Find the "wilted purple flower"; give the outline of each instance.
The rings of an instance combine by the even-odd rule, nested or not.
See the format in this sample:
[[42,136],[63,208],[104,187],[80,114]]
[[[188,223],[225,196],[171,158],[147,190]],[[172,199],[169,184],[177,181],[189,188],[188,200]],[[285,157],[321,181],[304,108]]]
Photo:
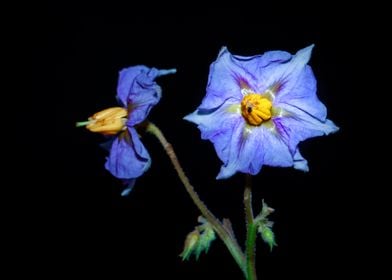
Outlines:
[[297,169],[308,171],[307,161],[302,157],[297,147],[299,142],[309,138],[338,131],[334,123],[326,118],[327,112],[325,107],[318,99],[316,93],[316,80],[311,69],[307,64],[310,58],[313,45],[299,51],[294,55],[281,51],[271,51],[260,55],[249,57],[232,55],[225,47],[221,50],[216,61],[211,65],[206,95],[201,104],[195,112],[186,116],[185,119],[198,125],[202,139],[209,139],[214,145],[217,153],[223,164],[217,179],[227,178],[238,172],[248,173],[254,175],[258,173],[263,165],[286,167],[292,166]]
[[119,78],[117,90],[117,98],[123,107],[117,107],[109,108],[95,114],[86,122],[77,123],[78,126],[87,125],[86,128],[93,132],[97,132],[106,135],[116,135],[110,149],[110,153],[105,165],[106,169],[114,176],[127,182],[128,188],[123,191],[122,195],[128,194],[131,190],[134,184],[135,179],[143,174],[149,167],[151,163],[150,155],[142,143],[136,130],[134,127],[144,121],[149,113],[152,107],[158,103],[161,97],[161,88],[154,80],[159,76],[175,73],[176,69],[164,70],[159,70],[155,68],[149,68],[145,66],[135,66],[121,70],[119,74]]

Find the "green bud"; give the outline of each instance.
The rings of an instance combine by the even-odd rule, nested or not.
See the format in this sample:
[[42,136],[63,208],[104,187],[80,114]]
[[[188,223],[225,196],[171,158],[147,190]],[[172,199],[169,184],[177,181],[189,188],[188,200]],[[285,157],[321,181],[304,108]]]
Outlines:
[[216,238],[214,230],[211,228],[209,224],[202,230],[202,233],[199,240],[198,246],[195,253],[196,254],[196,258],[197,260],[199,256],[202,251],[205,251],[205,253],[208,253],[210,246],[212,242]]
[[200,240],[200,235],[199,231],[195,230],[194,230],[187,235],[185,242],[183,251],[180,256],[182,257],[183,261],[186,260],[188,260],[191,255],[195,250],[198,246],[199,238]]
[[185,260],[188,260],[191,255],[194,254],[197,260],[202,252],[205,251],[207,254],[212,241],[216,238],[215,233],[211,225],[203,218],[199,216],[199,222],[203,224],[195,227],[195,230],[188,234],[185,242],[184,249],[180,256]]
[[273,248],[273,247],[277,245],[275,241],[275,236],[272,230],[272,223],[267,221],[268,222],[260,223],[258,230],[261,235],[261,236],[265,243],[267,243],[270,247],[271,252]]

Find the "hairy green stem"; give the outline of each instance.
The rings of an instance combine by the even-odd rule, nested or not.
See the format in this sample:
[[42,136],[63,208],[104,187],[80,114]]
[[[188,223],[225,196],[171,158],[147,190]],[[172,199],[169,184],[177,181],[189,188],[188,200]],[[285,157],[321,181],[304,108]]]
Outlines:
[[257,227],[254,222],[253,212],[252,207],[252,191],[251,176],[247,174],[246,179],[244,193],[244,201],[245,211],[247,226],[246,252],[246,262],[247,280],[257,280],[256,270],[255,265],[255,246],[257,234]]
[[189,181],[179,162],[177,157],[172,146],[166,139],[161,131],[157,126],[150,122],[146,125],[146,130],[157,138],[165,150],[171,161],[180,179],[191,198],[202,214],[205,219],[210,223],[218,235],[222,240],[245,275],[246,277],[245,257],[240,247],[235,239],[231,234],[206,206],[200,198]]

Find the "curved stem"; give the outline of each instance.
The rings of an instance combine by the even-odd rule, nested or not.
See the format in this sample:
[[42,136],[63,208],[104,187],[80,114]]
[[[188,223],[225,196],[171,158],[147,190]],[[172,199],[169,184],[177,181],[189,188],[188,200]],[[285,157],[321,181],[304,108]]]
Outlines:
[[244,199],[245,211],[247,226],[246,252],[246,262],[247,280],[257,280],[256,270],[255,265],[255,246],[257,234],[257,227],[254,222],[253,212],[252,207],[252,191],[251,176],[247,174],[246,176],[246,180],[244,194]]
[[222,240],[225,244],[235,260],[245,275],[246,275],[245,264],[245,257],[240,247],[237,242],[231,234],[215,216],[209,210],[200,198],[190,183],[181,166],[171,144],[167,141],[163,134],[158,127],[153,124],[150,121],[147,125],[146,130],[150,133],[157,137],[170,159],[180,179],[191,198],[198,208],[202,214],[205,219],[211,224],[218,235]]

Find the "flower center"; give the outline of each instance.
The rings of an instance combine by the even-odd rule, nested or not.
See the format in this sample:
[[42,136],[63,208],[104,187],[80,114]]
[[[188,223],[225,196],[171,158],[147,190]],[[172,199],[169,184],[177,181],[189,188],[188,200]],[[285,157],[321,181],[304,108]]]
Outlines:
[[106,135],[114,135],[126,128],[125,124],[127,120],[128,113],[126,109],[121,107],[113,107],[101,111],[97,113],[92,116],[85,122],[81,122],[77,123],[77,126],[82,126],[86,125],[86,128],[92,132],[100,133]]
[[264,97],[259,94],[252,93],[244,96],[241,102],[241,109],[242,115],[249,124],[256,126],[260,125],[264,121],[268,121],[271,117],[271,111],[272,105],[271,101]]

